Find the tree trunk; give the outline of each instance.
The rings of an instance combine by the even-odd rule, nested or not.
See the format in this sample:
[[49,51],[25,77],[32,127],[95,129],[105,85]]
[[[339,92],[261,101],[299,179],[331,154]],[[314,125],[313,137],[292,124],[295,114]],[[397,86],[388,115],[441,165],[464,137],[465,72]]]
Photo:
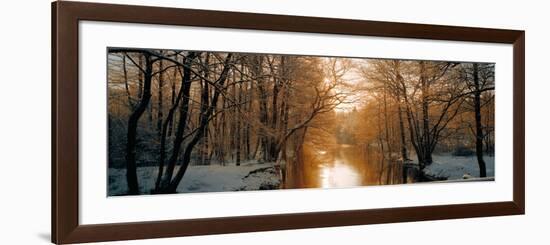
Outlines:
[[[201,146],[199,151],[200,151],[201,164],[203,165],[207,165],[209,164],[208,155],[208,143],[209,145],[208,138],[208,130],[204,130]],[[204,80],[203,87],[204,92],[203,90],[201,97],[201,103],[204,104],[209,104],[209,96],[210,92],[209,91],[209,87],[208,83]]]
[[137,131],[138,122],[140,118],[146,109],[149,103],[151,96],[151,85],[152,63],[149,55],[145,54],[145,61],[146,65],[145,69],[144,80],[143,95],[139,103],[136,108],[132,113],[129,118],[128,123],[127,140],[126,159],[126,175],[128,186],[129,194],[136,195],[134,194],[139,194],[139,187],[137,175],[136,157]]
[[160,60],[159,63],[158,85],[158,93],[157,116],[157,133],[160,140],[162,128],[163,114],[163,89],[164,83],[163,76],[163,72],[162,70],[164,69],[163,60]]
[[388,158],[391,163],[391,159],[392,161],[393,148],[390,141],[389,122],[388,114],[387,95],[387,83],[384,83],[383,98],[384,107],[383,108],[384,119],[385,131],[385,139],[387,147],[388,153]]
[[143,69],[143,56],[144,55],[140,54],[138,56],[138,62],[139,66],[138,73],[138,99],[141,100],[143,93],[143,74],[140,69]]
[[422,153],[420,145],[422,143],[420,139],[418,130],[416,120],[412,111],[409,99],[407,93],[407,88],[402,78],[401,78],[399,82],[401,87],[405,108],[406,117],[408,125],[410,141],[415,151],[420,168],[423,168],[424,156]]
[[[281,115],[280,117],[282,121],[281,120],[280,133],[280,138],[284,136],[288,129],[289,113],[290,107],[288,102],[287,101],[289,98],[289,81],[285,80],[285,89],[283,95],[283,102],[281,106]],[[281,146],[280,145],[279,150],[283,149],[283,153],[282,155],[286,161],[286,142],[283,142]]]
[[128,106],[131,111],[134,110],[134,104],[131,95],[130,89],[129,87],[128,74],[126,62],[126,58],[127,54],[123,52],[122,61],[123,76],[128,102]]
[[[168,112],[167,118],[163,123],[160,141],[159,163],[159,167],[157,177],[155,184],[155,191],[159,189],[164,172],[164,168],[166,153],[166,138],[171,135],[170,131],[172,130],[173,126],[174,119],[175,113],[180,102],[183,96],[185,87],[183,83],[185,82],[182,77],[182,84],[178,93],[177,97],[172,101],[172,105]],[[172,87],[175,89],[175,86]]]
[[[275,68],[274,70],[272,66],[271,71],[272,75],[274,75],[273,84],[273,89],[271,113],[271,126],[272,136],[270,140],[270,152],[269,161],[276,161],[278,156],[278,151],[277,147],[278,143],[277,135],[278,127],[277,129],[278,117],[278,99],[280,88],[280,79],[276,75]],[[284,66],[284,57],[281,57],[281,62],[280,67]]]
[[[239,89],[237,101],[236,111],[237,113],[235,117],[236,123],[236,166],[240,166],[241,160],[241,121],[240,108],[242,93],[242,87],[243,86],[239,85]],[[242,79],[242,74],[241,76],[241,81]]]
[[231,80],[233,84],[231,87],[231,101],[227,108],[232,107],[230,111],[230,116],[231,120],[229,120],[230,128],[230,143],[229,147],[231,156],[231,160],[234,161],[236,160],[236,153],[235,149],[238,147],[237,136],[238,131],[237,126],[237,119],[238,121],[237,114],[237,94],[236,73],[232,73]]
[[381,155],[379,170],[379,174],[378,178],[379,184],[383,184],[383,177],[385,161],[384,145],[382,137],[382,110],[380,102],[378,101],[377,105],[378,113],[377,121],[378,133],[378,142],[380,150],[380,157]]
[[[246,158],[249,160],[254,158],[256,153],[252,154],[252,150],[251,146],[252,142],[251,125],[249,121],[248,123],[247,121],[245,129],[245,134]],[[246,109],[248,113],[252,114],[253,110],[253,106],[252,101],[254,98],[254,88],[253,83],[250,83],[250,87],[248,88],[247,89],[247,98],[248,100],[246,104]]]
[[[194,136],[190,141],[185,148],[184,153],[182,160],[181,166],[173,180],[168,184],[161,190],[164,193],[175,193],[177,188],[183,177],[189,165],[191,158],[191,154],[195,146],[203,136],[204,131],[207,126],[211,116],[215,108],[220,94],[220,90],[216,89],[212,98],[210,105],[206,104],[201,104],[200,114],[199,121],[199,125],[196,132]],[[231,53],[226,58],[224,68],[219,78],[217,79],[216,84],[218,87],[222,87],[226,81],[229,70],[229,63],[231,59]],[[204,92],[207,90],[203,90],[202,96],[209,96]]]
[[[205,130],[204,131],[204,137],[203,137],[200,149],[200,159],[201,165],[209,165],[210,163],[209,152],[208,129],[207,129]],[[203,103],[208,104],[209,102],[210,90],[209,89],[208,82],[204,80],[202,85],[201,85],[203,90],[205,90],[202,96],[201,103]],[[206,53],[204,64],[205,70],[204,68],[203,74],[206,79],[209,79],[210,59],[210,53]]]
[[278,111],[277,106],[278,102],[279,86],[277,83],[277,80],[274,81],[273,92],[272,103],[271,128],[273,136],[271,137],[270,144],[270,161],[272,161],[276,160],[278,152],[276,152],[277,138],[276,139],[277,123],[277,115]]
[[[210,165],[210,158],[208,157],[209,147],[210,142],[208,140],[208,126],[204,131],[201,145],[200,150],[201,164],[204,165]],[[203,89],[204,89],[207,91],[204,93],[208,95],[206,99],[208,100],[208,96],[210,95],[209,87],[208,89],[208,84],[205,80]]]
[[401,156],[403,161],[405,161],[409,160],[406,143],[405,129],[403,120],[402,111],[401,101],[399,95],[398,98],[398,115],[400,134]]
[[485,162],[483,158],[483,134],[481,114],[481,94],[479,80],[479,71],[478,64],[474,62],[473,67],[473,77],[475,90],[473,94],[474,94],[475,119],[476,129],[476,154],[480,171],[480,177],[486,177],[486,166]]
[[257,80],[257,85],[259,96],[259,120],[261,124],[259,129],[260,145],[261,149],[262,157],[264,161],[269,161],[269,153],[268,136],[266,130],[268,126],[268,116],[267,99],[267,95],[264,80],[261,76],[262,76],[262,70],[263,56],[257,56],[253,65],[254,67],[254,75]]
[[430,85],[428,79],[427,79],[425,63],[422,61],[420,61],[420,68],[422,100],[422,141],[421,148],[423,157],[423,162],[420,166],[422,168],[431,164],[432,163],[431,146],[430,126],[429,115],[429,87]]
[[[243,147],[241,143],[242,143],[242,139],[245,138],[241,135],[245,132],[241,128],[241,120],[242,116],[241,111],[241,106],[244,94],[244,91],[242,82],[244,78],[243,74],[241,73],[240,72],[239,83],[239,88],[237,101],[236,112],[237,113],[235,118],[236,122],[236,131],[237,129],[236,138],[236,148],[237,146],[236,153],[236,166],[240,166],[241,162],[241,150]],[[241,64],[241,71],[243,70],[243,66]]]
[[183,88],[182,95],[183,93],[182,101],[180,105],[180,115],[179,120],[177,124],[176,135],[173,146],[172,153],[168,162],[167,170],[161,183],[161,187],[169,184],[172,178],[175,166],[181,149],[181,145],[184,139],[183,136],[187,123],[189,106],[190,95],[191,81],[191,65],[193,60],[198,54],[192,51],[184,60],[185,66],[183,67],[183,71],[182,84]]
[[[244,121],[242,122],[245,124],[243,132],[244,136],[244,155],[246,160],[249,160],[250,158],[250,122]],[[251,99],[250,92],[252,89],[245,86],[245,91],[243,92],[247,95],[245,97],[246,103],[244,104],[244,108],[247,113],[251,113]]]
[[[226,145],[227,145],[226,141],[228,137],[227,136],[227,114],[226,112],[222,112],[220,120],[220,125],[221,129],[218,131],[221,131],[221,134],[218,134],[218,158],[221,164],[221,165],[225,165],[226,149]],[[221,105],[222,111],[227,105],[227,101],[225,96],[223,96],[221,100]]]
[[[176,102],[175,103],[176,97],[176,82],[179,68],[174,68],[174,71],[171,86],[171,106],[173,107]],[[170,136],[172,135],[173,130],[174,126],[174,122],[173,118],[172,118],[166,120],[169,120],[168,129],[168,131],[167,135]],[[174,58],[177,59],[177,56]]]

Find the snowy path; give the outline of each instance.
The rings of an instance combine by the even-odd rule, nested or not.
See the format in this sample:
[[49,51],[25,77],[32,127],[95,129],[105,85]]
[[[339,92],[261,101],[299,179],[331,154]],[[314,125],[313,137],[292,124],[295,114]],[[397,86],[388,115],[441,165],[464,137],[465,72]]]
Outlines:
[[[223,166],[217,165],[189,166],[185,175],[182,181],[177,188],[177,193],[216,192],[242,190],[256,190],[275,187],[279,186],[280,181],[277,175],[273,169],[273,163],[245,163],[240,166],[230,165]],[[109,195],[124,195],[127,191],[127,187],[125,175],[125,169],[117,169],[111,168],[109,171]],[[138,175],[140,188],[140,192],[146,194],[150,192],[154,185],[158,171],[158,167],[138,167]],[[256,170],[260,170],[251,174],[250,173]]]

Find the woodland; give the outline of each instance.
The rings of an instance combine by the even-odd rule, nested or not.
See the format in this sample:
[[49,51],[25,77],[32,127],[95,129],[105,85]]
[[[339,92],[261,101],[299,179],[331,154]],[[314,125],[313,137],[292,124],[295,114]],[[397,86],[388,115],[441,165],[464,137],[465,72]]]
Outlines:
[[[494,177],[494,114],[495,64],[463,62],[330,57],[125,48],[109,48],[107,56],[108,78],[108,147],[109,195],[167,194],[194,190],[198,192],[277,189],[358,185],[376,185],[459,179],[490,180]],[[445,177],[441,171],[451,171]]]

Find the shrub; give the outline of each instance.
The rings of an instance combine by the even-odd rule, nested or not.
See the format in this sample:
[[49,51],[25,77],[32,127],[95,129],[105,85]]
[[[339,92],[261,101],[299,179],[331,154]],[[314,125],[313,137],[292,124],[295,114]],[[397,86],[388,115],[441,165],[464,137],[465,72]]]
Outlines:
[[466,147],[463,146],[455,148],[455,149],[453,153],[454,156],[471,156],[475,154],[475,151],[467,147]]

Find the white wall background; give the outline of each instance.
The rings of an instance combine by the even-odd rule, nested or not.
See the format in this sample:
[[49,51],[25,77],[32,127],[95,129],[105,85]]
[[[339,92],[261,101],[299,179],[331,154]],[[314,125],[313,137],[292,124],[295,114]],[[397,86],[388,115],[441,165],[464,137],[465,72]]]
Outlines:
[[[278,0],[249,1],[243,0],[149,0],[110,0],[105,2],[128,3],[155,3],[159,5],[191,8],[254,12],[376,20],[518,29],[526,29],[526,98],[526,172],[526,212],[525,216],[517,216],[422,222],[254,233],[148,240],[114,243],[119,244],[291,244],[299,243],[326,244],[404,243],[409,244],[462,244],[466,243],[481,244],[544,244],[550,241],[547,234],[550,221],[550,201],[547,178],[550,173],[547,140],[550,136],[548,129],[550,80],[548,76],[550,32],[546,23],[550,21],[548,10],[543,1],[444,1],[399,0],[365,1],[343,0],[334,1]],[[0,63],[0,190],[2,194],[0,205],[0,244],[45,244],[49,243],[50,229],[50,1],[44,0],[8,1],[0,8]]]

